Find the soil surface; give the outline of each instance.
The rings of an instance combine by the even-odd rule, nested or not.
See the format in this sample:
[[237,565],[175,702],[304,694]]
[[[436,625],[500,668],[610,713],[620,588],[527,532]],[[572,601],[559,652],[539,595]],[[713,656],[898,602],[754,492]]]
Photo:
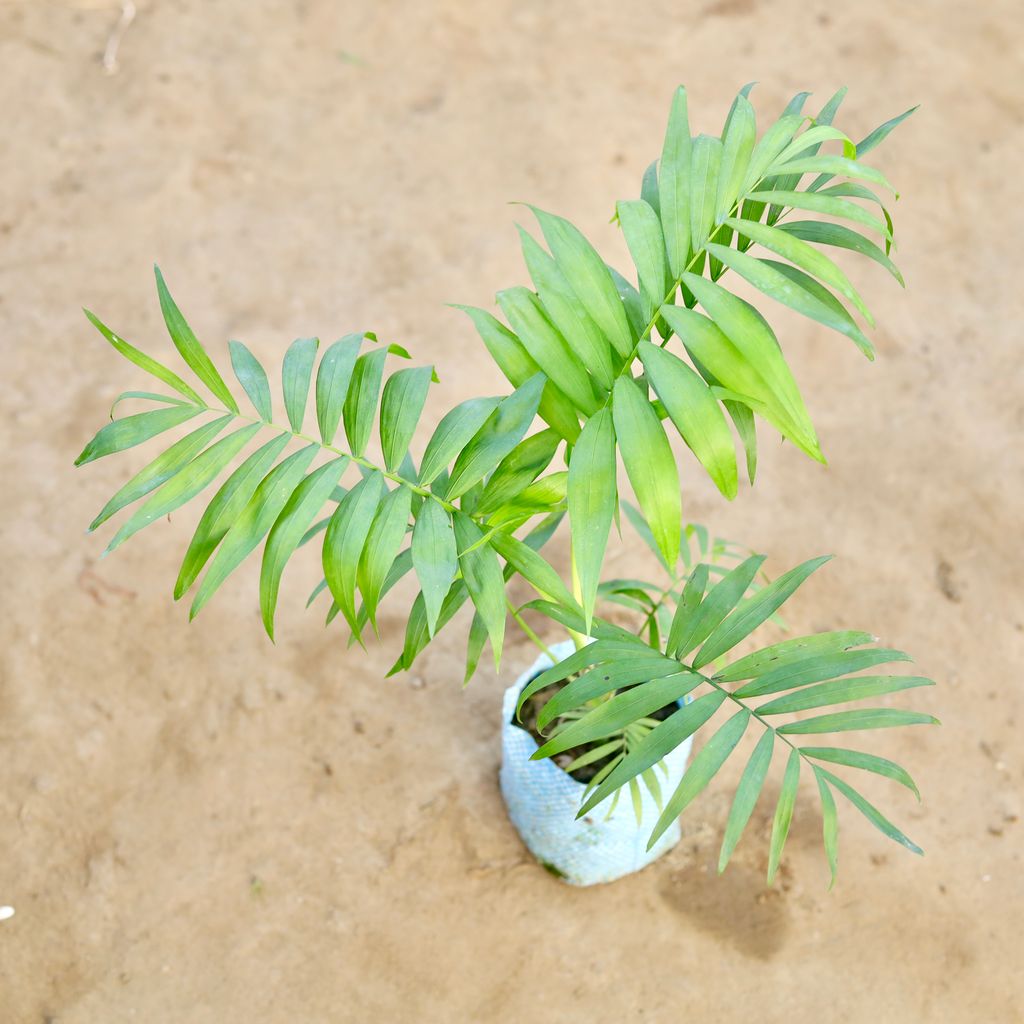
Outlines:
[[[101,61],[122,6],[108,0],[0,2],[0,74],[5,124],[0,165],[0,307],[3,366],[0,664],[0,903],[16,913],[0,922],[0,1020],[14,1024],[438,1021],[1011,1022],[1022,1018],[1022,554],[1021,209],[1017,168],[1024,141],[1024,10],[1018,1],[835,4],[753,0],[642,3],[424,0],[365,3],[139,0],[107,74]],[[672,87],[687,82],[695,130],[717,131],[737,87],[753,78],[762,119],[804,88],[820,103],[840,84],[851,88],[841,123],[856,137],[918,101],[925,105],[877,154],[877,163],[903,191],[896,215],[906,293],[876,267],[851,263],[878,320],[876,364],[834,333],[770,309],[831,461],[828,469],[764,437],[757,491],[723,503],[692,462],[683,470],[687,516],[763,552],[775,573],[823,551],[837,554],[787,612],[792,629],[865,628],[906,651],[941,685],[906,702],[938,713],[944,727],[878,734],[870,747],[911,767],[924,802],[881,779],[862,785],[927,851],[922,860],[891,844],[843,804],[839,883],[828,892],[815,794],[803,787],[779,886],[763,887],[775,774],[727,873],[713,869],[743,749],[683,818],[684,842],[649,870],[609,886],[576,891],[533,864],[504,815],[497,783],[501,692],[534,655],[513,633],[502,668],[460,687],[466,622],[454,624],[405,677],[383,678],[400,645],[402,601],[385,605],[382,642],[363,653],[302,603],[318,575],[314,557],[297,559],[285,578],[275,646],[261,632],[252,564],[190,626],[169,593],[199,508],[152,527],[108,560],[83,529],[109,495],[147,460],[146,449],[75,472],[71,462],[119,392],[149,384],[110,350],[78,312],[86,304],[128,338],[169,360],[149,267],[157,259],[191,322],[225,367],[225,340],[235,336],[275,365],[293,337],[372,328],[440,369],[429,422],[462,398],[503,389],[466,320],[444,302],[487,303],[498,288],[524,281],[514,227],[524,199],[569,216],[611,253],[623,251],[608,216],[658,150]],[[657,577],[653,560],[630,538],[610,558],[609,575]]]

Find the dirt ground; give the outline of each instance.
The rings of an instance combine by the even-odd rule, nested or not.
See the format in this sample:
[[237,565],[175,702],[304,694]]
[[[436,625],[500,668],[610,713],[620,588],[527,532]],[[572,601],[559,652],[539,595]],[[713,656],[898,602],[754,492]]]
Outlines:
[[[109,0],[2,2],[0,6],[0,314],[3,363],[0,674],[0,901],[17,912],[0,925],[0,1022],[14,1024],[437,1021],[1013,1022],[1022,1020],[1022,700],[1020,264],[1024,10],[1016,0],[903,4],[705,0],[696,4],[433,0],[375,3],[140,0],[109,75],[100,60],[121,8]],[[371,328],[440,367],[433,419],[457,400],[501,387],[481,345],[448,301],[487,304],[496,288],[523,281],[509,200],[526,199],[569,216],[614,253],[613,199],[635,194],[642,169],[657,152],[672,87],[688,84],[695,128],[717,131],[735,88],[753,78],[763,119],[798,91],[851,87],[841,124],[856,137],[917,101],[925,106],[878,151],[877,162],[904,192],[896,213],[906,293],[876,268],[856,267],[878,319],[876,364],[824,329],[771,310],[831,462],[826,470],[788,448],[766,443],[758,486],[727,506],[691,468],[684,482],[688,516],[770,555],[775,570],[827,550],[839,557],[803,591],[789,616],[794,629],[867,628],[906,651],[941,685],[907,703],[935,711],[944,728],[878,735],[873,748],[909,764],[925,796],[922,804],[888,784],[863,784],[927,851],[923,860],[904,853],[843,806],[840,880],[828,893],[815,795],[802,789],[780,888],[762,886],[772,785],[726,875],[713,874],[730,791],[728,774],[684,816],[684,842],[650,870],[609,887],[574,891],[532,864],[505,817],[497,785],[499,695],[533,650],[515,638],[503,668],[460,688],[464,623],[429,648],[411,676],[383,679],[400,643],[400,604],[384,619],[385,639],[363,655],[301,608],[316,565],[289,569],[274,647],[260,631],[253,568],[240,574],[192,626],[168,594],[198,509],[151,528],[109,560],[83,528],[144,452],[73,471],[72,460],[120,390],[147,386],[141,373],[114,355],[78,312],[87,304],[136,344],[167,353],[149,265],[159,260],[186,313],[220,359],[234,336],[274,363],[292,337]],[[614,553],[609,572],[634,571],[641,556],[631,539]]]

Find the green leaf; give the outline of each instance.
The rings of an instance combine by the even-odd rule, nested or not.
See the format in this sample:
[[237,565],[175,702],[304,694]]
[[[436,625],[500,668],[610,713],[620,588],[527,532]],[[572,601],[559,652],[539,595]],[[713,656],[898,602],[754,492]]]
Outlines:
[[894,228],[892,218],[888,210],[876,194],[866,187],[854,182],[847,182],[821,189],[819,194],[823,197],[852,197],[874,202],[878,204],[884,218],[887,232],[884,243],[884,252],[888,256],[892,250]]
[[545,239],[559,269],[588,313],[611,344],[621,355],[626,356],[632,351],[633,341],[625,311],[607,266],[581,232],[567,220],[531,206],[530,208],[538,220]]
[[[845,97],[847,90],[844,86],[834,94],[822,108],[815,120],[819,125],[831,125],[840,105]],[[788,173],[772,176],[772,189],[786,191],[795,190],[802,176],[798,173]],[[776,224],[783,212],[783,207],[773,203],[769,208],[767,220],[769,225]],[[820,148],[820,143],[807,148],[803,151],[810,156],[816,154]],[[800,111],[789,111],[795,113]]]
[[359,561],[379,505],[384,484],[381,474],[373,470],[349,491],[333,513],[324,538],[322,554],[324,574],[334,600],[358,640],[360,632],[356,617],[355,594]]
[[895,192],[894,188],[881,172],[858,161],[834,155],[817,155],[813,156],[802,156],[783,163],[777,163],[772,170],[781,173],[790,173],[802,175],[808,173],[820,172],[868,181]]
[[785,108],[782,116],[788,116],[802,113],[806,101],[812,93],[803,91],[796,94],[789,102]]
[[353,371],[364,336],[360,333],[347,335],[332,344],[324,353],[317,372],[316,387],[316,401],[318,425],[323,442],[328,445],[332,442],[342,415],[342,410],[348,393]]
[[[526,701],[535,693],[554,683],[562,683],[570,677],[593,665],[600,664],[619,654],[627,657],[636,650],[636,641],[630,636],[630,642],[626,645],[605,641],[599,641],[587,644],[551,666],[529,681],[521,691],[517,703],[517,718]],[[657,664],[665,660],[658,657]],[[652,655],[658,653],[651,651]]]
[[902,275],[897,267],[881,248],[857,232],[842,225],[821,221],[800,221],[783,224],[779,229],[806,241],[835,246],[859,253],[866,256],[885,268],[901,285],[905,285]]
[[635,287],[612,267],[608,265],[608,269],[624,307],[634,343],[644,331],[647,322],[644,315],[643,300]]
[[282,383],[285,408],[292,430],[297,433],[301,432],[314,361],[319,343],[318,338],[301,338],[295,340],[289,347],[284,357],[282,369]]
[[813,318],[825,323],[820,317],[823,307],[827,312],[828,320],[826,324],[852,339],[864,355],[870,360],[874,360],[874,348],[870,341],[866,338],[845,306],[826,288],[818,281],[795,267],[776,261],[761,259],[759,263],[774,270],[800,289],[811,299]]
[[689,804],[707,785],[724,763],[743,735],[750,717],[750,712],[744,709],[728,720],[705,745],[691,762],[657,822],[647,845],[648,851]]
[[[740,193],[747,198],[762,198],[747,195],[790,142],[805,119],[799,114],[785,114],[771,126],[754,147]],[[772,201],[769,197],[765,202]]]
[[199,394],[178,375],[156,360],[133,346],[111,330],[88,309],[82,309],[86,316],[116,351],[130,361],[183,395],[193,403],[205,406],[205,402]]
[[694,251],[704,248],[715,222],[718,181],[723,146],[721,140],[701,133],[693,141],[691,149],[690,193],[690,244]]
[[938,719],[928,714],[889,708],[870,709],[843,711],[786,724],[778,728],[778,734],[817,734],[831,732],[885,728],[922,724],[939,724]]
[[709,637],[693,661],[693,667],[699,668],[715,660],[733,648],[778,610],[809,576],[833,557],[821,556],[805,562],[777,578],[742,601],[733,613],[720,624]]
[[830,196],[842,198],[847,197],[861,199],[874,203],[880,207],[886,219],[886,224],[891,234],[893,228],[892,223],[885,206],[880,197],[872,190],[858,183],[850,182],[843,182],[819,190],[818,194],[826,197]]
[[381,348],[358,357],[355,364],[349,389],[343,407],[343,417],[346,435],[353,455],[363,456],[372,431],[385,362],[389,349]]
[[748,198],[768,202],[775,202],[788,207],[816,212],[829,216],[838,217],[864,225],[878,232],[885,238],[892,240],[891,232],[885,224],[854,203],[847,200],[816,192],[763,191],[750,193]]
[[[659,812],[663,809],[664,803],[662,795],[661,788],[656,772],[652,769],[648,769],[641,775],[641,779],[653,798]],[[637,824],[641,824],[641,818],[638,813],[637,820]],[[631,785],[635,783],[635,780],[631,780]]]
[[262,420],[269,423],[273,418],[270,386],[266,372],[256,357],[242,342],[231,340],[228,344],[233,371]]
[[781,859],[781,855],[789,832],[796,800],[800,769],[800,752],[794,747],[788,758],[775,812],[770,843],[767,884],[772,885]]
[[752,753],[742,775],[735,794],[724,833],[718,864],[719,873],[724,871],[753,811],[762,789],[772,756],[774,740],[774,732],[768,728],[764,733]]
[[[427,628],[422,594],[419,594],[414,602],[407,625],[405,641],[402,653],[386,675],[390,676],[410,668],[418,655],[427,644],[430,638]],[[469,596],[464,582],[459,578],[453,585],[442,606],[435,632],[440,631],[460,609]]]
[[548,467],[562,439],[555,430],[548,428],[521,441],[501,462],[488,480],[476,508],[477,515],[484,515],[497,511],[506,503],[514,499]]
[[735,115],[741,97],[749,101],[750,93],[757,83],[755,80],[746,84],[741,88],[732,103],[723,126],[722,136],[723,140],[729,133],[732,119]]
[[859,793],[843,780],[823,769],[816,768],[815,772],[820,772],[830,785],[840,792],[880,831],[889,838],[919,855],[923,855],[923,850],[906,836]]
[[775,419],[786,427],[791,440],[814,458],[822,460],[814,430],[794,379],[772,331],[754,308],[715,283],[687,273],[683,279],[714,322],[710,327],[717,327],[717,334],[732,343],[727,347],[742,356],[746,366],[738,365],[725,349],[721,354],[710,351],[698,328],[699,314],[663,306],[663,314],[683,340],[687,348],[696,347],[694,354],[727,388],[769,403],[768,408],[776,408]]
[[897,650],[885,648],[872,648],[864,650],[848,650],[816,654],[812,657],[802,659],[795,664],[777,667],[736,690],[735,695],[743,698],[764,695],[795,688],[830,679],[890,662],[909,661],[909,656]]
[[381,400],[380,423],[381,444],[387,469],[393,471],[400,465],[407,452],[424,407],[433,371],[431,366],[402,369],[391,375],[384,386]]
[[670,284],[666,259],[665,241],[657,211],[643,200],[621,201],[617,204],[617,213],[630,254],[637,269],[640,291],[644,299],[645,320],[649,320],[666,299]]
[[920,801],[920,794],[916,785],[908,773],[898,764],[890,760],[874,755],[841,748],[813,747],[805,746],[799,749],[803,756],[860,769],[894,780],[912,791]]
[[829,258],[791,232],[761,224],[753,224],[731,217],[725,223],[834,288],[857,307],[871,325],[875,323],[863,301],[844,272]]
[[474,485],[495,468],[505,456],[509,454],[523,438],[535,418],[545,380],[543,374],[537,374],[506,398],[501,401],[457,457],[451,472],[445,494],[447,500],[452,501],[464,494]]
[[[389,570],[380,589],[378,597],[378,605],[385,596],[412,568],[412,556],[410,548],[406,548],[396,557]],[[357,624],[360,631],[369,621],[369,616],[365,604],[361,604],[357,614]],[[354,634],[349,639],[349,646],[358,641]],[[321,586],[326,589],[327,583],[323,580]],[[333,609],[338,606],[332,604]]]
[[507,533],[497,532],[491,536],[489,543],[542,597],[550,599],[578,612],[582,610],[559,576],[544,558],[523,542]]
[[611,388],[615,376],[612,353],[609,343],[577,297],[555,261],[521,226],[519,230],[524,259],[545,312],[580,362],[593,374],[595,379],[605,391]]
[[588,420],[573,450],[569,468],[567,502],[572,534],[572,550],[574,570],[578,578],[586,628],[589,632],[602,567],[616,502],[616,472],[615,435],[611,410],[604,408]]
[[629,786],[635,819],[638,826],[642,823],[642,796],[640,792],[639,786],[635,779],[629,781]]
[[458,559],[465,583],[473,603],[485,624],[494,656],[496,668],[499,667],[505,627],[506,610],[505,597],[505,581],[493,550],[481,543],[484,534],[469,517],[456,511],[453,516],[455,537],[459,552]]
[[669,417],[688,446],[694,453],[722,494],[730,500],[736,496],[738,485],[734,443],[720,405],[700,376],[676,356],[644,340],[639,346],[638,353],[652,387],[664,405]]
[[800,690],[775,699],[757,709],[759,715],[772,715],[812,709],[897,692],[922,686],[934,685],[933,681],[922,677],[904,676],[858,676],[850,678],[829,681]]
[[[466,312],[470,317],[495,363],[516,389],[521,386],[538,372],[539,368],[517,337],[487,311],[467,306],[454,306]],[[574,442],[580,433],[578,417],[571,401],[549,380],[545,386],[538,410],[540,416],[570,442]]]
[[309,445],[288,457],[262,480],[247,504],[225,535],[200,585],[190,610],[190,620],[196,616],[231,573],[259,543],[271,527],[302,478],[306,469],[318,450],[316,445]]
[[667,572],[672,573],[674,568],[666,562],[655,540],[648,523],[639,510],[628,501],[622,500],[621,505],[626,513],[627,518],[639,535]]
[[837,90],[830,98],[822,108],[815,120],[819,124],[832,124],[840,106],[845,98],[849,88],[844,86]]
[[264,477],[291,439],[289,434],[281,434],[268,442],[247,458],[228,478],[216,493],[202,516],[184,557],[174,589],[174,597],[177,601],[192,585],[217,546],[247,506]]
[[175,346],[186,363],[217,398],[231,411],[235,413],[240,412],[238,406],[218,371],[179,310],[168,290],[160,269],[154,267],[160,304],[167,329]]
[[428,500],[424,504],[415,524],[412,542],[412,561],[421,588],[425,606],[426,624],[429,635],[433,637],[442,604],[458,571],[457,547],[450,516],[438,502]]
[[691,139],[688,115],[686,90],[681,85],[674,94],[658,170],[660,213],[668,256],[669,268],[673,279],[678,279],[685,269],[691,248],[690,231],[690,207]]
[[890,119],[871,132],[856,146],[858,156],[862,156],[869,152],[883,142],[890,132],[918,109],[917,104],[901,114]]
[[729,215],[736,202],[749,165],[756,136],[756,120],[753,107],[741,93],[732,105],[722,139],[723,144],[715,205],[715,216],[716,222]]
[[274,640],[274,618],[281,577],[287,562],[297,548],[307,529],[333,490],[349,460],[345,456],[333,460],[315,470],[303,479],[293,491],[270,530],[264,550],[261,571],[259,594],[263,623],[269,637]]
[[149,493],[173,477],[213,440],[233,417],[225,415],[196,429],[170,446],[115,493],[88,527],[90,533],[123,508]]
[[219,441],[194,459],[183,469],[159,488],[120,528],[106,548],[104,554],[112,552],[126,540],[149,524],[182,506],[206,487],[238,453],[261,428],[258,423],[244,427]]
[[754,652],[738,660],[714,675],[719,682],[734,682],[739,680],[756,678],[776,669],[782,669],[811,657],[837,653],[872,642],[874,638],[869,633],[857,631],[834,631],[789,639]]
[[651,207],[660,218],[660,202],[658,178],[658,163],[655,159],[648,165],[643,175],[641,187],[641,199]]
[[158,393],[142,391],[126,391],[119,394],[112,404],[109,416],[111,420],[115,419],[115,412],[118,406],[124,401],[133,399],[150,401],[162,404],[184,406],[192,404],[183,399]]
[[568,773],[572,772],[602,759],[622,749],[624,745],[624,739],[618,738],[592,748],[570,762],[564,769]]
[[819,791],[822,808],[823,832],[823,840],[831,875],[829,887],[831,889],[835,882],[837,869],[838,843],[838,817],[834,798],[826,780],[826,773],[814,765],[813,770]]
[[433,482],[470,441],[497,407],[501,399],[494,397],[470,399],[459,404],[443,417],[427,445],[420,468],[419,481],[426,486]]
[[708,638],[743,597],[764,561],[764,555],[755,555],[746,559],[728,573],[710,589],[700,605],[689,620],[689,625],[678,639],[676,656],[682,658]]
[[177,405],[166,408],[153,410],[128,416],[105,425],[88,443],[73,464],[80,466],[105,456],[132,448],[163,432],[181,424],[205,411],[204,407],[185,405]]
[[752,486],[755,480],[757,465],[757,439],[755,422],[751,409],[743,403],[723,399],[723,405],[733,422],[744,449],[748,480]]
[[818,124],[810,127],[793,139],[772,163],[764,175],[770,177],[777,173],[782,173],[791,161],[807,153],[810,158],[817,153],[822,143],[837,140],[842,142],[843,155],[852,162],[856,156],[855,147],[847,135],[833,126]]
[[522,343],[540,368],[573,403],[588,416],[598,407],[595,393],[585,367],[571,350],[565,340],[549,321],[536,296],[526,288],[517,287],[500,291],[496,297],[499,305]]
[[[638,712],[624,720],[624,726],[680,698],[700,684],[701,676],[688,672],[685,681],[675,678],[681,675],[679,664],[660,656],[651,656],[654,652],[634,646],[613,654],[614,647],[609,648],[600,664],[563,685],[547,702],[537,716],[537,726],[543,730],[558,717],[577,709],[589,710],[592,702],[620,690],[628,694],[639,690],[638,684],[646,685],[652,681],[673,677],[672,687],[673,691],[681,686],[685,689],[676,697],[667,698],[646,712]],[[603,701],[598,706],[603,707],[610,701]]]
[[700,677],[688,672],[677,672],[670,675],[641,683],[613,696],[587,712],[582,718],[570,724],[542,746],[531,756],[531,760],[539,760],[578,746],[613,735],[628,725],[680,699],[701,683]]
[[705,593],[709,576],[707,563],[699,563],[690,574],[683,589],[672,620],[667,642],[667,654],[674,659],[678,656],[681,644],[691,635],[695,625],[695,617]]
[[707,722],[722,704],[726,695],[719,690],[704,695],[684,706],[649,732],[627,755],[624,759],[602,782],[585,801],[577,814],[577,819],[582,817],[628,781],[659,762]]
[[655,411],[636,383],[629,377],[620,377],[615,384],[612,407],[614,430],[629,479],[658,546],[668,564],[674,565],[679,557],[682,512],[678,471],[667,437]]
[[399,486],[384,497],[371,526],[360,560],[357,573],[357,582],[370,623],[377,633],[376,611],[383,584],[404,540],[411,512],[412,493],[406,486]]
[[[552,512],[564,505],[568,479],[568,472],[562,471],[544,476],[523,488],[517,496],[504,504],[488,516],[488,524],[490,528],[511,531],[517,528],[534,515]],[[465,511],[470,511],[464,499],[462,504]]]
[[483,649],[488,637],[486,626],[479,612],[474,612],[470,626],[467,644],[466,667],[464,675],[463,686],[468,685],[476,671]]
[[868,358],[873,358],[873,346],[843,307],[824,288],[805,275],[796,278],[797,271],[784,265],[754,258],[740,251],[709,243],[707,250],[769,297],[851,338]]

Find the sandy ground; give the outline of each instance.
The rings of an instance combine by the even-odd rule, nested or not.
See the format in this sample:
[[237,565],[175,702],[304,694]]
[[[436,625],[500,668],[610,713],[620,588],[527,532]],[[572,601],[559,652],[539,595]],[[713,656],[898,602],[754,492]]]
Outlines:
[[[0,310],[4,375],[0,721],[0,901],[18,912],[0,925],[0,1020],[14,1024],[435,1021],[1022,1021],[1021,743],[1021,405],[1019,280],[1022,8],[1015,2],[838,5],[727,0],[699,3],[369,2],[141,0],[111,76],[99,62],[119,4],[1,2]],[[641,170],[657,151],[671,87],[686,81],[697,127],[716,131],[736,86],[755,77],[760,110],[774,113],[795,90],[851,86],[844,124],[855,136],[917,101],[926,105],[879,153],[878,162],[905,193],[897,212],[906,294],[879,271],[858,267],[880,323],[874,366],[832,334],[772,311],[832,463],[824,470],[787,448],[767,444],[757,489],[726,507],[692,469],[685,483],[688,515],[770,554],[776,570],[826,550],[840,557],[806,589],[790,616],[794,628],[868,627],[907,651],[942,685],[913,702],[940,715],[944,728],[878,736],[875,748],[911,765],[926,799],[864,784],[928,851],[923,861],[903,853],[845,808],[839,885],[828,894],[814,794],[803,790],[780,889],[762,888],[769,800],[723,879],[712,872],[730,792],[724,784],[705,794],[684,818],[685,842],[652,869],[613,886],[577,892],[531,864],[504,815],[496,784],[499,693],[532,653],[517,639],[499,677],[485,671],[465,693],[458,684],[464,634],[454,626],[406,678],[382,679],[399,643],[399,609],[385,617],[385,641],[364,656],[300,608],[315,566],[290,569],[275,647],[261,635],[253,570],[240,575],[191,628],[167,595],[197,511],[151,529],[109,561],[82,528],[143,453],[75,472],[70,463],[116,393],[144,379],[105,347],[78,312],[87,303],[129,338],[167,352],[148,267],[157,258],[194,325],[222,357],[224,339],[238,336],[271,361],[292,337],[373,327],[442,370],[431,415],[499,383],[472,331],[444,301],[480,302],[522,278],[509,199],[527,199],[570,216],[613,252],[612,199],[634,193]],[[633,542],[616,552],[609,571],[637,567]]]

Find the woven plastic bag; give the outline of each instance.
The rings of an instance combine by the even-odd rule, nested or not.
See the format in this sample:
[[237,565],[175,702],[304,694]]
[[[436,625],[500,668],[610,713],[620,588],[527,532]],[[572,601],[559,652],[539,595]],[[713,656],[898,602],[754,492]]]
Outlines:
[[[632,801],[626,793],[609,816],[610,799],[597,806],[583,819],[575,820],[585,786],[558,767],[551,759],[531,762],[530,757],[539,747],[529,732],[513,722],[519,695],[528,682],[553,663],[546,655],[541,655],[530,669],[505,691],[502,709],[502,762],[499,781],[511,820],[529,850],[545,868],[571,884],[582,886],[608,882],[642,869],[673,847],[680,840],[680,826],[674,821],[649,852],[645,846],[660,812],[646,787],[641,786],[643,821],[638,827]],[[663,793],[667,798],[679,784],[686,767],[692,740],[688,739],[663,759],[669,777],[657,769]],[[552,647],[552,653],[562,659],[575,650],[571,641]]]

